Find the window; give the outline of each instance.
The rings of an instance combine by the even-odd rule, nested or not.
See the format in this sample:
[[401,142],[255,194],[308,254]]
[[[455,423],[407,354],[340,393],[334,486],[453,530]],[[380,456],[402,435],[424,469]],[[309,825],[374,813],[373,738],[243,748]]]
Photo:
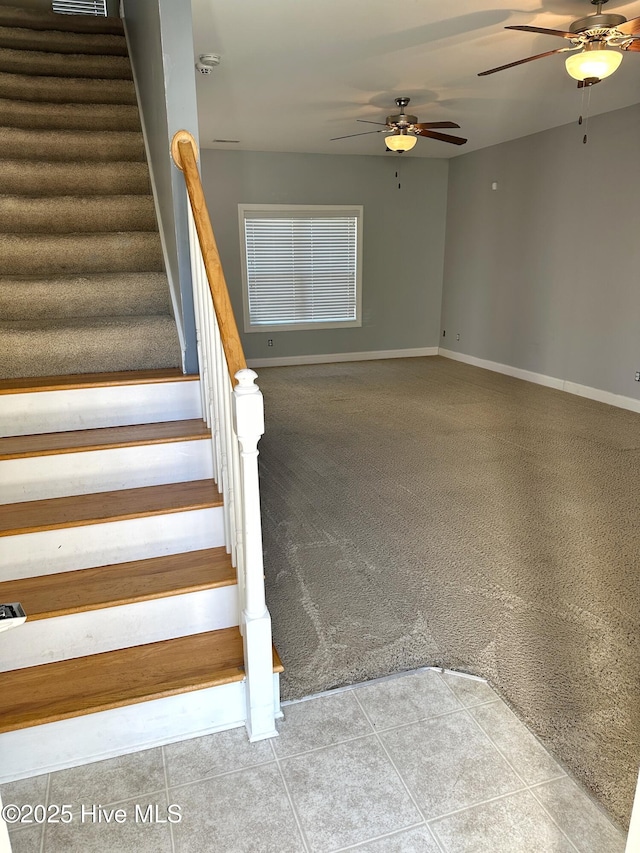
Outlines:
[[311,206],[239,205],[242,261],[245,331],[294,330],[361,326],[361,310],[362,206]]
[[97,16],[107,16],[106,0],[53,0],[52,5],[52,10],[57,13],[66,14],[85,14]]

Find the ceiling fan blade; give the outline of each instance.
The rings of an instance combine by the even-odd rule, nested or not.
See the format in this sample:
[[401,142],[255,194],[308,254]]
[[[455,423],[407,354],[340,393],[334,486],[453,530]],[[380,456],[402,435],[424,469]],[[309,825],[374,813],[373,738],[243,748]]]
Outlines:
[[510,63],[478,73],[478,76],[485,76],[491,74],[513,67],[535,60],[561,52],[564,52],[571,49],[567,48],[559,48],[559,49],[548,51],[544,53],[525,58],[515,62]]
[[440,122],[432,122],[418,123],[413,126],[419,129],[442,128],[458,128],[461,126],[454,122],[448,121],[444,121]]
[[[640,17],[636,17],[627,21],[627,22],[616,26],[616,29],[625,34],[629,35],[633,35],[640,32]],[[637,49],[636,47],[631,49]]]
[[356,136],[372,134],[383,132],[381,129],[376,131],[371,131],[360,133],[355,134],[351,134],[344,136],[332,138],[328,141],[334,141],[342,139],[349,138]]
[[466,143],[468,139],[447,134],[443,134],[430,130],[422,129],[416,131],[416,135],[422,136],[445,142],[457,145],[461,145]]
[[565,31],[522,25],[524,26],[506,26],[505,29],[522,31],[538,33],[557,36],[570,39],[574,39],[577,37],[577,33],[572,33]]
[[627,47],[623,48],[624,50],[629,51],[633,51],[640,52],[640,39],[634,39]]
[[362,120],[358,119],[355,121],[362,123],[370,123],[378,125],[387,126],[386,123],[382,123],[368,120]]

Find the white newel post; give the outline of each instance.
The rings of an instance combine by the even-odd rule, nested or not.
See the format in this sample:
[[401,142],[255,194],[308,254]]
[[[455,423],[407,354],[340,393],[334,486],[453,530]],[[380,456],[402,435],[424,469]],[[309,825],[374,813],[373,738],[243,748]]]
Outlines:
[[262,394],[254,381],[258,375],[248,368],[237,372],[236,377],[238,384],[234,389],[233,400],[234,427],[240,447],[240,476],[241,480],[244,575],[244,640],[247,699],[247,728],[250,740],[255,741],[276,735],[274,707],[274,688],[271,620],[266,606],[264,576],[258,470],[258,442],[264,432],[264,411]]

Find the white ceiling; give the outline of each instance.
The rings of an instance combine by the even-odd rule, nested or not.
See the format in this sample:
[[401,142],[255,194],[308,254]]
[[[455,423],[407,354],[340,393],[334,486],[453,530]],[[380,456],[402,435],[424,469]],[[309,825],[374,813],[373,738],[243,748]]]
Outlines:
[[[504,25],[530,25],[566,29],[571,21],[596,12],[588,0],[381,0],[192,0],[195,54],[217,53],[221,64],[206,78],[196,73],[201,146],[209,148],[318,153],[384,155],[383,133],[330,142],[329,138],[376,128],[356,123],[356,118],[380,121],[395,111],[394,97],[411,97],[410,111],[421,121],[453,120],[461,125],[460,131],[449,131],[469,138],[462,147],[422,138],[408,156],[449,157],[575,121],[589,99],[592,116],[640,102],[640,52],[626,53],[619,71],[584,94],[564,70],[564,54],[559,54],[485,77],[476,76],[480,71],[565,45],[556,37],[504,30]],[[620,13],[628,19],[640,16],[640,1],[611,0],[602,11]],[[239,139],[239,144],[215,144],[214,139]]]

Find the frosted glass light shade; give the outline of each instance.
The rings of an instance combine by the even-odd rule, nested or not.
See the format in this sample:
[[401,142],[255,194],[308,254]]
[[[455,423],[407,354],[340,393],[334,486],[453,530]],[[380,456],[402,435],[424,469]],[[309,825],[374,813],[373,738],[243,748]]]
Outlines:
[[385,142],[388,148],[397,152],[403,152],[411,150],[417,144],[417,137],[409,134],[396,134],[385,137]]
[[613,74],[619,66],[622,60],[622,53],[608,49],[582,51],[571,55],[565,61],[566,69],[569,75],[580,82],[590,78],[603,79]]

